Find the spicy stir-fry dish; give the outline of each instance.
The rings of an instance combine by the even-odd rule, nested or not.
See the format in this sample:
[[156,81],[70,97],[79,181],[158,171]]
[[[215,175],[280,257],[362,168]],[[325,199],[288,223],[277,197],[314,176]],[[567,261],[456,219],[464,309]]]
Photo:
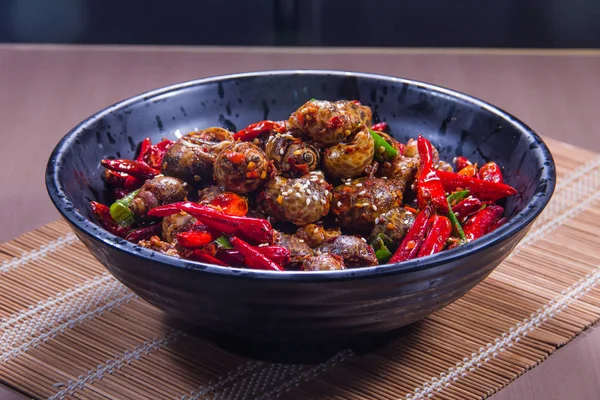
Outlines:
[[516,193],[515,189],[503,183],[501,168],[492,161],[480,166],[463,157],[455,157],[453,165],[439,159],[438,151],[423,135],[402,144],[387,133],[389,127],[384,122],[373,124],[371,109],[357,101],[325,101],[312,99],[304,104],[285,121],[260,121],[234,133],[220,127],[211,127],[191,132],[173,141],[166,139],[154,145],[146,138],[140,145],[136,159],[103,159],[105,182],[115,202],[110,205],[91,202],[92,210],[99,223],[110,232],[140,246],[172,256],[216,265],[266,270],[331,271],[393,263],[430,255],[468,243],[494,230],[506,221],[503,208],[498,201]]

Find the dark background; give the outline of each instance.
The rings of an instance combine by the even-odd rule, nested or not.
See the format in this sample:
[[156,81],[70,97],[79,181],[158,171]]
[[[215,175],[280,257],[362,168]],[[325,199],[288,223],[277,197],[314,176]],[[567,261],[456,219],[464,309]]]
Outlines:
[[322,46],[483,47],[600,48],[600,0],[425,0],[421,1],[383,0],[293,0],[235,1],[199,0],[195,1],[121,0],[0,0],[0,42],[76,43],[85,44],[134,44],[183,45]]

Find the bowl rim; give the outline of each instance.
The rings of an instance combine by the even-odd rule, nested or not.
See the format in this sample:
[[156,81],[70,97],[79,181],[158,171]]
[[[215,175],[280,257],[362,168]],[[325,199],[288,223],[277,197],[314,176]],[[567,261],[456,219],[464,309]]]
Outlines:
[[[54,148],[47,163],[45,178],[47,191],[55,207],[71,226],[90,237],[117,251],[126,253],[150,263],[159,264],[167,267],[189,270],[220,275],[224,277],[284,281],[325,282],[379,277],[387,275],[420,271],[457,261],[485,250],[506,240],[531,224],[549,203],[556,186],[556,172],[553,157],[547,146],[535,131],[514,116],[501,109],[475,97],[444,87],[414,80],[380,74],[330,70],[300,70],[274,70],[218,75],[174,84],[148,91],[118,102],[99,111],[82,121],[67,133]],[[219,266],[172,257],[158,252],[140,247],[115,236],[78,211],[70,202],[60,183],[60,172],[65,150],[73,144],[77,136],[98,120],[116,111],[153,98],[194,86],[231,80],[265,76],[286,76],[289,75],[314,75],[351,77],[405,84],[432,91],[479,107],[503,119],[536,144],[544,159],[544,166],[541,172],[540,180],[544,185],[538,185],[536,192],[530,200],[524,205],[522,210],[495,231],[467,244],[429,256],[398,263],[335,271],[268,271]],[[91,226],[96,227],[96,231],[91,230]]]

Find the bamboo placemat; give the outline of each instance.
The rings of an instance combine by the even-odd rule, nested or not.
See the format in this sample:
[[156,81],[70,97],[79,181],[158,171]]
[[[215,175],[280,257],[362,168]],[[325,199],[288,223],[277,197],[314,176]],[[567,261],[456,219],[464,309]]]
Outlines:
[[482,283],[458,301],[413,326],[407,335],[371,353],[358,355],[347,349],[319,365],[285,365],[253,361],[232,355],[201,339],[166,324],[164,314],[139,298],[109,275],[61,221],[49,224],[0,246],[0,380],[34,398],[189,399],[276,399],[334,398],[339,399],[473,399],[485,397],[498,390],[541,361],[600,318],[600,235],[597,228],[600,224],[600,159],[596,153],[548,140],[557,164],[559,179],[557,190],[552,201],[515,252]]

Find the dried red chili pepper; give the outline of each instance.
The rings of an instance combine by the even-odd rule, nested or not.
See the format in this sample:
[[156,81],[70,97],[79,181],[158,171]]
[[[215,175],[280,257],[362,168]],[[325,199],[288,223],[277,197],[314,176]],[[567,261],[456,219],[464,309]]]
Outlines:
[[146,179],[150,179],[161,173],[156,169],[151,167],[147,164],[143,162],[131,160],[123,159],[117,159],[113,160],[105,159],[101,160],[101,164],[106,168],[110,169],[114,171],[123,172],[128,174],[137,178]]
[[487,229],[486,233],[489,233],[495,230],[506,223],[507,222],[507,218],[503,217],[498,219]]
[[132,191],[138,189],[142,187],[145,181],[144,179],[133,177],[135,176],[128,175],[124,183],[124,189],[128,191]]
[[211,242],[213,238],[211,234],[205,231],[196,230],[192,231],[181,232],[177,234],[177,243],[183,247],[190,248],[197,248],[202,247],[207,244]]
[[[281,266],[289,264],[291,255],[290,251],[283,246],[271,245],[269,246],[252,246],[257,252],[263,255],[267,258]],[[244,256],[237,250],[229,249],[224,249],[217,252],[217,257],[221,258],[226,262],[231,262],[231,265],[243,265]]]
[[422,244],[425,238],[429,225],[430,217],[432,213],[431,208],[426,207],[417,216],[413,225],[407,233],[397,250],[389,261],[389,263],[395,263],[405,261],[411,259],[416,258]]
[[234,134],[234,139],[244,141],[250,141],[264,133],[274,130],[281,133],[285,131],[286,124],[285,121],[276,121],[264,120],[252,124]]
[[466,177],[456,173],[437,170],[436,174],[440,179],[443,185],[444,190],[448,192],[453,192],[457,190],[469,190],[472,195],[483,201],[496,201],[517,193],[517,190],[508,185],[502,183],[490,182],[479,179]]
[[100,203],[93,201],[90,202],[93,214],[94,214],[100,223],[106,230],[115,235],[120,237],[125,238],[129,232],[129,229],[123,227],[118,224],[111,216],[109,207]]
[[153,236],[159,236],[162,230],[162,223],[157,223],[152,225],[138,229],[132,230],[128,233],[125,239],[131,242],[137,243],[141,240],[149,239]]
[[152,167],[160,170],[162,168],[162,164],[164,156],[170,147],[174,142],[166,139],[152,146],[148,149],[146,157],[144,161],[145,161]]
[[230,266],[237,266],[241,267],[244,263],[244,258],[242,254],[238,250],[228,249],[221,249],[216,253],[216,257],[223,262]]
[[255,269],[266,270],[283,271],[284,269],[280,266],[259,252],[253,247],[239,238],[232,236],[229,240],[236,250],[238,250],[244,257],[244,264],[249,267]]
[[135,160],[136,161],[140,162],[144,162],[148,159],[146,157],[148,152],[152,145],[151,139],[147,137],[141,142],[140,147],[139,153]]
[[501,217],[505,210],[501,206],[495,205],[489,205],[471,216],[463,226],[463,230],[467,241],[472,241],[484,235],[497,219]]
[[248,240],[254,241],[258,243],[271,243],[273,239],[274,231],[271,225],[267,220],[263,219],[229,215],[222,212],[218,211],[212,207],[189,202],[180,202],[154,208],[148,212],[148,216],[158,217],[162,217],[173,214],[179,211],[184,211],[195,217],[200,221],[210,228],[226,234],[234,234],[243,237]]
[[502,173],[499,166],[494,162],[488,162],[482,166],[479,170],[479,174],[480,178],[484,181],[499,183],[503,183],[503,178]]
[[192,259],[196,261],[212,264],[222,266],[229,266],[228,264],[209,254],[200,250],[194,250],[191,256]]
[[105,169],[103,175],[104,173],[104,179],[106,183],[112,186],[123,188],[126,180],[129,175],[125,173],[114,171],[109,169]]
[[439,212],[444,214],[448,212],[448,206],[445,193],[444,188],[433,167],[433,147],[430,141],[419,135],[417,146],[421,161],[420,169],[418,173],[417,190],[417,198],[420,209],[424,209],[430,202]]
[[280,266],[286,266],[290,261],[291,255],[290,251],[286,248],[282,246],[274,245],[260,247],[262,246],[254,247],[257,251],[276,263]]
[[373,125],[372,125],[371,129],[375,131],[382,132],[387,132],[388,128],[388,124],[385,122],[380,122]]
[[483,204],[480,200],[471,196],[464,199],[454,206],[453,207],[453,211],[456,215],[458,220],[462,223],[467,217],[476,212],[480,209]]
[[444,247],[452,232],[452,225],[450,221],[446,216],[436,215],[431,217],[428,223],[430,227],[423,243],[418,253],[417,257],[421,257],[431,255],[440,252]]
[[455,166],[456,164],[456,169],[460,171],[461,170],[468,166],[469,166],[473,165],[470,160],[469,160],[465,157],[461,156],[457,156],[454,160]]

